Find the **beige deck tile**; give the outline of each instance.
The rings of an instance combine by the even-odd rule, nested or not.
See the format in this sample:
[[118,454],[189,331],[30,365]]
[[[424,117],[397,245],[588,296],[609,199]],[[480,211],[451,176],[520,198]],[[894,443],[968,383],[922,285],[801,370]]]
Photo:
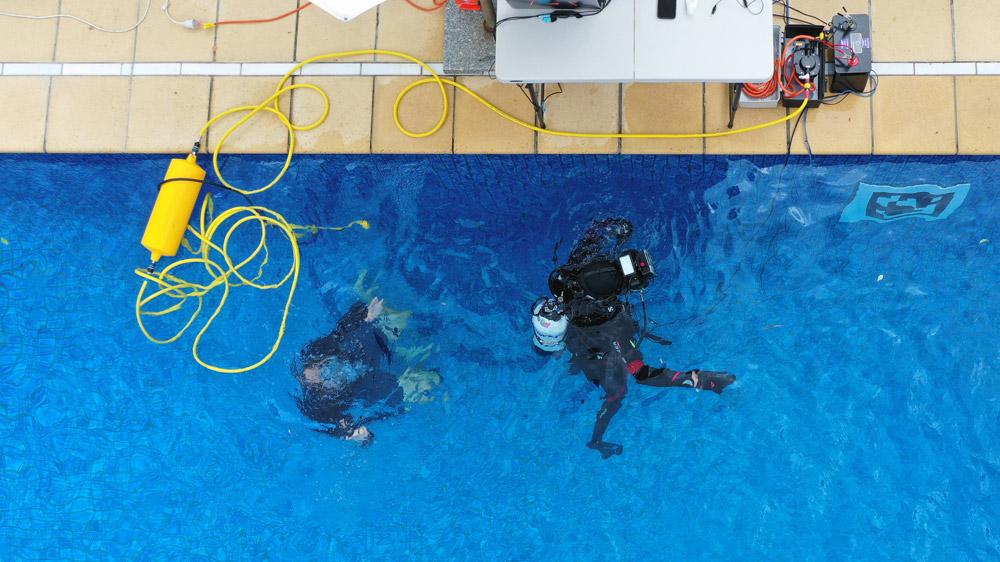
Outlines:
[[[227,139],[222,152],[241,153],[284,153],[287,149],[287,130],[273,114],[263,111],[255,116]],[[244,105],[257,105],[273,93],[278,81],[273,77],[214,77],[213,82],[211,100],[211,113],[213,117],[233,107]],[[208,147],[210,151],[214,151],[217,142],[229,127],[245,115],[241,113],[225,118],[213,126],[209,133]],[[287,116],[289,109],[289,96],[282,96],[281,104],[282,110]]]
[[882,154],[956,154],[956,141],[954,99],[954,77],[891,77],[887,76],[880,79],[879,90],[873,100],[875,152]]
[[[289,17],[275,22],[247,25],[222,25],[217,28],[216,51],[215,61],[226,62],[281,62],[293,60],[296,26],[296,16]],[[296,8],[298,4],[296,0],[220,0],[219,20],[265,19],[274,17]],[[316,8],[310,7],[297,15],[306,17],[305,13]]]
[[[309,131],[301,131],[296,134],[296,152],[309,153],[368,153],[370,149],[373,85],[373,77],[345,76],[341,77],[298,77],[294,79],[296,83],[308,83],[318,85],[329,95],[331,102],[330,114],[324,124]],[[301,89],[293,92],[293,122],[303,126],[316,120],[322,113],[322,100],[316,92]]]
[[[344,22],[317,8],[311,7],[299,13],[296,56],[298,61],[322,54],[351,50],[374,49],[375,39],[377,19],[377,10],[371,10],[348,22]],[[369,55],[344,59],[351,61],[372,61],[374,56]]]
[[[439,62],[443,60],[444,35],[444,9],[428,13],[422,12],[410,6],[403,0],[388,0],[379,6],[377,44],[379,49],[399,51],[427,62]],[[391,61],[399,60],[389,57],[379,55],[378,60]],[[429,4],[430,0],[414,0],[418,2],[424,1]]]
[[[459,92],[456,99],[455,153],[498,153],[505,154],[534,152],[534,132],[504,119],[469,96]],[[503,83],[487,77],[460,77],[459,82],[476,92],[501,109],[529,123],[533,122],[534,113],[528,101],[516,85]]]
[[1000,154],[1000,112],[996,112],[996,104],[1000,99],[998,93],[1000,86],[1000,76],[983,76],[979,77],[956,77],[956,93],[958,105],[958,120],[959,152],[963,154]]
[[917,3],[910,0],[873,0],[872,5],[872,30],[873,50],[878,61],[952,61],[954,57],[952,20],[950,0],[921,0]]
[[46,151],[51,152],[120,152],[124,150],[129,89],[129,77],[66,77],[53,77],[46,135]]
[[[135,61],[170,62],[203,61],[212,61],[215,41],[215,30],[196,29],[192,30],[173,24],[158,8],[163,5],[160,0],[155,0],[149,18],[138,28]],[[216,3],[202,0],[170,0],[170,14],[175,20],[182,21],[193,18],[202,23],[216,21]]]
[[41,152],[44,147],[45,123],[47,108],[50,77],[0,77],[0,111],[0,123],[4,123],[4,132],[0,136],[0,152]]
[[[825,105],[818,108],[810,109],[807,116],[809,140],[814,154],[872,154],[871,101],[868,99],[851,96],[834,105]],[[794,154],[806,154],[807,150],[804,143],[805,131],[801,122],[791,149]]]
[[1000,3],[994,1],[972,0],[954,0],[956,55],[958,61],[995,61],[1000,60],[1000,44],[996,37],[996,31],[1000,26]]
[[[619,84],[563,84],[563,93],[548,98],[545,120],[548,129],[578,132],[603,133],[617,133],[619,129]],[[616,153],[618,149],[618,139],[600,139],[561,137],[538,133],[538,152],[543,153]],[[546,93],[548,95],[557,88],[553,85],[548,85]]]
[[[9,18],[3,18],[0,22],[0,62],[48,62],[53,60],[57,24],[56,20],[29,20]],[[59,0],[34,0],[27,2],[20,0],[0,0],[0,11],[30,15],[49,15],[59,12]]]
[[[786,124],[780,124],[763,129],[724,137],[706,139],[706,152],[712,154],[781,154],[787,150],[786,137],[787,131]],[[705,107],[706,132],[719,132],[728,130],[728,103],[727,84],[706,84],[705,91],[706,102]],[[768,109],[753,109],[741,108],[737,111],[733,129],[755,125],[786,116],[786,109],[780,105],[776,108]]]
[[[703,131],[703,88],[701,83],[671,84],[635,84],[624,85],[623,100],[623,130],[627,133],[695,133]],[[702,154],[704,142],[700,139],[622,139],[622,152],[660,154],[674,153],[687,154]]]
[[[373,113],[372,144],[372,153],[451,153],[455,93],[452,87],[446,87],[449,98],[449,112],[447,120],[440,131],[429,137],[415,139],[406,136],[399,131],[393,121],[392,108],[397,95],[405,86],[414,81],[415,77],[376,77]],[[400,119],[404,125],[415,132],[422,132],[431,128],[440,119],[441,105],[440,93],[436,85],[428,84],[411,91],[404,101],[400,109]]]
[[160,153],[183,153],[189,150],[201,127],[207,119],[211,77],[136,77],[133,79],[126,148],[127,152]]
[[[55,61],[78,62],[131,62],[134,52],[135,30],[125,33],[108,33],[99,31],[79,22],[61,18],[58,23],[58,36],[55,55]],[[123,29],[134,25],[145,5],[133,1],[123,0],[96,2],[90,0],[62,0],[58,12],[72,14],[109,29]],[[154,0],[146,21],[162,16]]]

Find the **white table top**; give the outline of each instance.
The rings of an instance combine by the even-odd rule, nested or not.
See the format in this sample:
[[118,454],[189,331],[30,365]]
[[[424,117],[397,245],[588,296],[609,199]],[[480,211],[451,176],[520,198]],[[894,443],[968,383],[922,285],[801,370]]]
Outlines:
[[[700,0],[694,14],[687,14],[684,0],[678,0],[677,17],[671,21],[656,18],[657,0],[613,0],[601,14],[580,19],[567,19],[549,23],[534,19],[508,21],[498,27],[496,35],[496,77],[502,81],[535,83],[552,82],[764,82],[773,72],[772,18],[769,1],[761,0],[761,12],[755,16],[736,0],[721,0],[715,14],[710,13],[717,0]],[[548,12],[552,10],[514,10],[503,0],[497,0],[497,18]]]

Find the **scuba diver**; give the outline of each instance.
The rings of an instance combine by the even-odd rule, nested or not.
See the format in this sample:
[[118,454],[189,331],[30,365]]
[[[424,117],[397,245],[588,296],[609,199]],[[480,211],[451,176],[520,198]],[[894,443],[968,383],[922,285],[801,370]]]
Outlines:
[[[685,371],[651,367],[644,362],[639,346],[646,339],[668,345],[669,341],[648,333],[643,292],[656,275],[646,250],[622,250],[632,233],[632,223],[622,218],[605,218],[592,223],[571,253],[568,262],[554,270],[549,277],[549,287],[554,298],[539,298],[532,307],[532,322],[535,330],[534,347],[539,353],[550,354],[568,349],[571,354],[571,373],[583,372],[592,383],[601,387],[605,394],[588,447],[597,450],[605,459],[623,452],[622,445],[605,441],[604,435],[613,417],[620,409],[627,390],[629,374],[640,384],[658,387],[684,387],[710,390],[721,394],[724,388],[736,380],[730,373],[697,369]],[[632,305],[622,298],[632,291],[638,291],[642,303],[643,327],[634,319]]]
[[340,320],[334,330],[304,347],[293,365],[294,376],[300,384],[302,392],[295,400],[301,412],[310,419],[324,425],[324,429],[316,429],[330,435],[369,446],[375,436],[367,426],[372,422],[388,418],[403,412],[404,391],[397,377],[385,370],[391,361],[388,341],[376,322],[383,311],[384,302],[375,296],[367,306],[360,302],[355,303]]

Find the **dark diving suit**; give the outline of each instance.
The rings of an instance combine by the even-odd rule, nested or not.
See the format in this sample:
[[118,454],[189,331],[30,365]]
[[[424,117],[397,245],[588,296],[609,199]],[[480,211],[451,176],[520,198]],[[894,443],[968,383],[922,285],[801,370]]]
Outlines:
[[[356,429],[369,423],[396,415],[403,411],[403,392],[398,383],[398,378],[387,371],[391,356],[386,339],[374,322],[366,322],[367,306],[359,302],[354,304],[329,334],[304,346],[292,370],[302,389],[301,396],[295,397],[299,409],[307,417],[326,426],[323,431],[337,437],[349,437]],[[312,381],[305,374],[307,369],[315,369]],[[314,375],[318,370],[319,378]]]
[[[616,296],[602,300],[579,296],[567,305],[570,319],[565,338],[566,347],[571,353],[571,368],[573,372],[583,372],[590,381],[600,386],[605,392],[604,402],[599,412],[588,447],[598,450],[606,458],[622,452],[622,445],[604,441],[603,437],[612,418],[620,409],[628,387],[628,379],[631,374],[639,384],[660,387],[676,386],[710,390],[719,393],[736,379],[730,373],[700,370],[680,371],[663,368],[652,368],[644,363],[642,354],[638,346],[641,340],[641,330],[632,313],[631,306]],[[623,245],[631,236],[631,224],[624,219],[611,219],[596,220],[588,229],[571,254],[568,266],[578,266],[598,260],[614,260],[621,253]]]

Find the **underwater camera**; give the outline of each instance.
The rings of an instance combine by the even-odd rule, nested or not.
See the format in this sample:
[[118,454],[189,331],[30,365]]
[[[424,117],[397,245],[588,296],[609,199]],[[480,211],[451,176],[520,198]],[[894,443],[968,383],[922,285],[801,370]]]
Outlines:
[[647,250],[628,250],[615,260],[598,260],[577,266],[565,266],[558,268],[551,273],[549,279],[549,287],[553,295],[563,302],[568,303],[581,298],[588,297],[594,300],[603,300],[624,295],[631,291],[641,290],[647,287],[656,275]]
[[656,275],[648,252],[644,250],[628,250],[615,260],[597,260],[581,265],[559,267],[549,275],[549,288],[555,298],[539,298],[532,306],[533,343],[536,349],[544,354],[564,350],[564,340],[570,317],[578,324],[599,324],[616,309],[606,306],[607,300],[647,288]]

